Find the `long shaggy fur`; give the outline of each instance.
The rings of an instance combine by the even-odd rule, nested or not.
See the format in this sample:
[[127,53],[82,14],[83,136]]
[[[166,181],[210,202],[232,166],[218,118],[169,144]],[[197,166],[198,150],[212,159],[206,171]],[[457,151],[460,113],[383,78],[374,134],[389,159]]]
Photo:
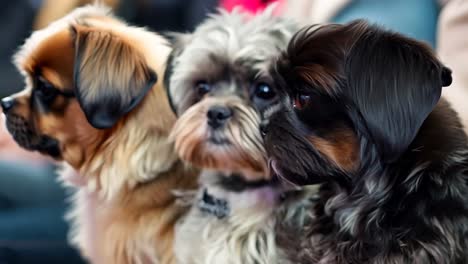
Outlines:
[[[197,28],[193,34],[176,35],[174,42],[174,51],[169,59],[165,77],[166,85],[170,90],[172,104],[176,107],[177,113],[181,113],[194,104],[198,99],[193,92],[193,86],[195,82],[206,78],[210,81],[216,81],[222,78],[224,71],[229,69],[232,74],[237,73],[242,75],[239,81],[246,85],[251,85],[252,80],[269,74],[267,71],[274,57],[290,38],[296,27],[292,22],[271,16],[273,9],[271,8],[253,18],[237,9],[231,13],[221,10],[218,14],[214,14]],[[255,76],[248,76],[249,73],[255,73]],[[238,89],[233,85],[231,91]]]
[[[283,190],[274,182],[270,181],[260,127],[265,113],[278,104],[280,98],[273,96],[268,99],[263,99],[256,95],[259,84],[274,90],[274,86],[268,86],[272,78],[267,71],[282,46],[286,45],[295,27],[289,22],[272,16],[270,10],[255,17],[249,17],[241,12],[227,13],[223,11],[210,17],[190,35],[176,36],[175,47],[168,62],[165,79],[174,110],[180,116],[171,136],[175,141],[176,150],[183,159],[202,168],[200,189],[194,200],[189,213],[177,227],[175,246],[179,263],[186,264],[213,264],[217,263],[236,264],[260,264],[289,263],[285,253],[277,246],[275,228],[277,221],[286,222],[284,215],[290,215],[294,219],[309,219],[301,208],[310,204],[309,199],[285,200]],[[201,209],[198,203],[202,202],[205,192],[217,199],[225,201],[229,207],[229,212],[223,219]],[[232,111],[232,115],[222,127],[213,128],[208,122],[207,112],[213,107],[223,107]],[[200,82],[212,89],[201,96],[197,91],[197,86]]]
[[[175,139],[175,147],[182,159],[189,161],[196,166],[208,169],[223,169],[227,171],[243,172],[248,175],[265,175],[267,171],[265,150],[262,143],[262,139],[258,128],[260,124],[260,118],[253,108],[245,106],[239,98],[235,97],[229,97],[225,98],[208,98],[188,109],[178,120],[171,134],[171,138]],[[210,132],[221,135],[212,135],[220,137],[220,140],[225,140],[227,144],[218,146],[209,142],[210,130],[206,121],[207,110],[214,105],[222,105],[232,108],[236,114],[235,119],[226,126],[223,131]]]
[[318,202],[308,209],[316,216],[314,220],[303,229],[278,227],[279,243],[291,247],[287,250],[296,263],[345,264],[398,264],[457,264],[468,263],[468,141],[456,114],[444,99],[439,100],[442,88],[451,84],[451,72],[434,55],[431,49],[422,43],[361,21],[355,21],[346,25],[329,25],[308,27],[296,34],[274,68],[277,83],[284,96],[284,108],[273,115],[266,129],[265,146],[277,175],[299,185],[321,183]]
[[[225,219],[219,219],[200,211],[195,202],[189,213],[177,226],[176,247],[179,263],[226,263],[233,264],[256,263],[262,264],[281,263],[290,263],[285,254],[277,245],[275,229],[276,221],[286,221],[284,217],[273,217],[277,214],[282,216],[284,214],[281,210],[290,212],[299,211],[304,207],[310,206],[304,199],[304,205],[296,201],[289,203],[284,203],[279,196],[281,192],[273,186],[267,186],[241,192],[229,192],[213,183],[213,179],[224,176],[211,172],[204,171],[202,184],[214,197],[226,200],[231,206],[230,215]],[[296,218],[307,218],[307,215],[295,215]],[[201,191],[196,199],[201,199]],[[307,213],[304,209],[302,212]]]
[[[33,33],[15,56],[16,65],[27,81],[25,91],[12,96],[16,103],[7,115],[7,123],[10,131],[21,145],[41,152],[67,164],[68,169],[63,174],[63,181],[72,186],[74,192],[73,207],[68,217],[72,224],[70,240],[91,263],[174,263],[173,241],[175,224],[187,210],[177,204],[173,190],[186,191],[196,189],[198,173],[180,161],[169,138],[169,133],[175,122],[175,116],[171,110],[162,81],[156,81],[157,77],[163,75],[164,63],[171,50],[165,39],[144,29],[130,26],[112,16],[107,9],[95,6],[90,6],[77,9],[67,16],[44,29]],[[22,139],[31,138],[27,143]]]

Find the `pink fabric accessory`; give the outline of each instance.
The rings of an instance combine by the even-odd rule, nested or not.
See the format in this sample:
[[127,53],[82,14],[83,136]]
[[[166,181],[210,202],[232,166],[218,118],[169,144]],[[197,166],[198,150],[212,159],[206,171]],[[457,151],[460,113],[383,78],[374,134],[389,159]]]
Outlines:
[[287,0],[222,0],[220,6],[228,11],[232,11],[235,7],[242,7],[242,9],[250,13],[255,14],[262,11],[271,4],[273,3],[277,3],[277,6],[275,8],[275,12],[273,12],[277,15],[281,14],[284,9],[283,7],[286,1]]

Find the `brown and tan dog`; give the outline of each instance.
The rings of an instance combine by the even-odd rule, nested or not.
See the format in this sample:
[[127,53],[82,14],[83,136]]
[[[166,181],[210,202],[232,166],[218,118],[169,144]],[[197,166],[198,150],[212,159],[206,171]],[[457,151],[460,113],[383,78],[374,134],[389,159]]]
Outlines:
[[171,110],[161,81],[157,81],[157,77],[162,77],[164,64],[171,49],[163,38],[140,28],[129,26],[113,17],[105,7],[88,6],[76,10],[42,30],[34,32],[14,57],[15,64],[26,79],[26,88],[21,92],[2,100],[1,104],[6,116],[8,130],[22,147],[45,154],[68,164],[68,177],[64,181],[75,186],[74,207],[70,215],[73,226],[71,240],[91,263],[172,263],[174,224],[185,213],[184,209],[176,205],[172,190],[186,190],[196,188],[196,172],[183,165],[177,157],[168,136],[175,121],[175,116]]

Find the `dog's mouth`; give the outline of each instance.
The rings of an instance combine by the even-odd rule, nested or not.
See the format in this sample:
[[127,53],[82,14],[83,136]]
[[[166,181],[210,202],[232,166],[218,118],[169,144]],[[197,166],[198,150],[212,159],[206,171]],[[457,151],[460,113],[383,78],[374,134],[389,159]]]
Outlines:
[[224,147],[232,145],[231,141],[223,135],[220,133],[212,133],[214,132],[210,133],[209,134],[206,141],[213,145],[218,146],[224,146]]
[[222,138],[213,137],[209,137],[208,140],[208,142],[214,145],[219,146],[227,146],[231,145],[231,143],[228,139]]
[[49,155],[54,158],[60,158],[61,154],[59,144],[57,140],[45,135],[39,135],[35,133],[30,124],[26,119],[20,116],[13,114],[8,114],[6,117],[6,125],[7,129],[19,146],[27,150],[34,151],[38,151],[44,154]]

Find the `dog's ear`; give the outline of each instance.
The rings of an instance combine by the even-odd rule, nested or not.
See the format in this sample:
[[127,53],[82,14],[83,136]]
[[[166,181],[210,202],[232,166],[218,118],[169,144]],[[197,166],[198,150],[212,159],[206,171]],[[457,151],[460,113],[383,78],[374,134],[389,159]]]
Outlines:
[[164,76],[164,86],[166,87],[166,91],[168,98],[169,103],[173,112],[177,114],[177,109],[173,98],[174,94],[172,93],[171,84],[171,79],[174,69],[177,65],[176,59],[181,55],[187,44],[191,41],[192,36],[193,35],[189,34],[171,32],[165,34],[170,42],[172,49],[171,53],[168,57],[166,64]]
[[376,146],[384,162],[390,163],[398,159],[407,149],[416,136],[422,124],[440,99],[442,86],[449,84],[451,80],[450,72],[435,57],[431,49],[422,43],[391,32],[385,31],[375,27],[368,27],[368,32],[361,37],[350,51],[346,67],[348,87],[344,91],[349,97],[359,113],[361,121],[354,120],[358,130],[367,134]]
[[103,129],[112,127],[121,117],[129,112],[139,104],[157,80],[156,73],[149,68],[144,57],[129,43],[108,31],[99,30],[75,24],[71,29],[74,40],[75,53],[74,78],[74,91],[81,107],[84,112],[89,123],[96,128]]

